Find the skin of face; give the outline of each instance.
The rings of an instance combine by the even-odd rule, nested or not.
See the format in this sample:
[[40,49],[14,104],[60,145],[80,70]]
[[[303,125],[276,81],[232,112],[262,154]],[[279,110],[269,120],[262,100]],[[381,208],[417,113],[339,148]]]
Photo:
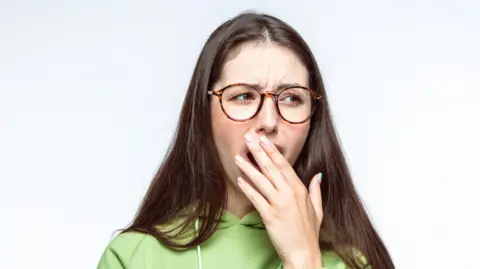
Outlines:
[[[245,143],[244,136],[249,131],[259,135],[265,135],[269,140],[280,148],[283,155],[293,167],[305,143],[310,127],[310,121],[300,124],[292,124],[283,120],[277,112],[274,101],[272,97],[266,98],[258,114],[251,120],[244,122],[237,122],[230,119],[223,112],[218,98],[213,98],[210,106],[212,118],[212,129],[215,143],[222,164],[228,176],[227,182],[228,202],[227,210],[239,216],[244,215],[253,209],[250,201],[245,196],[237,184],[237,178],[241,175],[247,182],[251,181],[243,174],[235,163],[235,155],[239,154],[246,159],[248,151]],[[308,71],[298,57],[290,49],[271,43],[257,42],[243,44],[236,53],[234,57],[226,62],[222,70],[220,78],[214,85],[212,90],[216,91],[230,84],[238,83],[259,84],[263,92],[275,91],[280,84],[297,84],[308,87]]]

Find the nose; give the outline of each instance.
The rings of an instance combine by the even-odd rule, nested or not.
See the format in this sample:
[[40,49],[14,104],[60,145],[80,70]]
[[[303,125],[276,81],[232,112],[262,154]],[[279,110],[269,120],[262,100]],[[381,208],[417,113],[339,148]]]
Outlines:
[[278,127],[278,118],[279,116],[275,105],[274,96],[266,96],[263,103],[257,116],[256,127],[256,132],[267,133],[273,133],[277,131]]

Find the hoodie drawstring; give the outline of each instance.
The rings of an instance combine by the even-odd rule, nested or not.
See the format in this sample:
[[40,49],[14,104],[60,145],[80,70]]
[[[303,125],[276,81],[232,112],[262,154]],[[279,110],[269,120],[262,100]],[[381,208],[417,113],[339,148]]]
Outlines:
[[[198,267],[199,269],[203,269],[203,266],[201,253],[201,249],[200,245],[197,245],[197,249]],[[199,221],[198,218],[195,222],[195,230],[197,237],[198,235],[199,225]],[[283,265],[281,261],[277,268],[278,269],[284,268],[283,267]]]
[[[200,245],[197,245],[197,251],[198,263],[198,267],[199,269],[203,269],[203,265],[202,261],[201,250]],[[197,237],[198,235],[198,231],[199,221],[198,218],[195,222],[195,230]]]

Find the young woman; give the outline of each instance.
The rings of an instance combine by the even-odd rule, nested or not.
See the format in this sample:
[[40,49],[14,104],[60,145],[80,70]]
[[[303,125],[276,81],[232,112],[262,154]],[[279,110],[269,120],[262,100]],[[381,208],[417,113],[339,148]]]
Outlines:
[[133,222],[107,246],[98,265],[99,269],[228,268],[268,269],[283,268],[366,268],[385,269],[394,268],[391,258],[371,223],[356,192],[332,122],[328,102],[319,69],[309,47],[297,32],[279,19],[265,14],[243,13],[223,24],[213,32],[201,52],[192,77],[181,113],[175,138],[162,165],[156,175]]

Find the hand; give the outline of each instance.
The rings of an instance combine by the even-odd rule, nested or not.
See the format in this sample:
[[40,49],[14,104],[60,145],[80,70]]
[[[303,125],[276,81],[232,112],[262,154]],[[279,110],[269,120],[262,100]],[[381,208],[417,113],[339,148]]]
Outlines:
[[321,173],[313,178],[310,183],[308,192],[294,170],[285,158],[269,140],[264,135],[259,139],[257,134],[250,132],[245,136],[246,143],[261,171],[257,170],[251,163],[240,156],[236,156],[236,162],[238,166],[249,179],[250,183],[239,176],[238,185],[261,215],[270,238],[277,252],[284,263],[285,268],[289,267],[318,268],[323,266],[318,242],[321,223],[323,218],[323,213],[320,186]]

